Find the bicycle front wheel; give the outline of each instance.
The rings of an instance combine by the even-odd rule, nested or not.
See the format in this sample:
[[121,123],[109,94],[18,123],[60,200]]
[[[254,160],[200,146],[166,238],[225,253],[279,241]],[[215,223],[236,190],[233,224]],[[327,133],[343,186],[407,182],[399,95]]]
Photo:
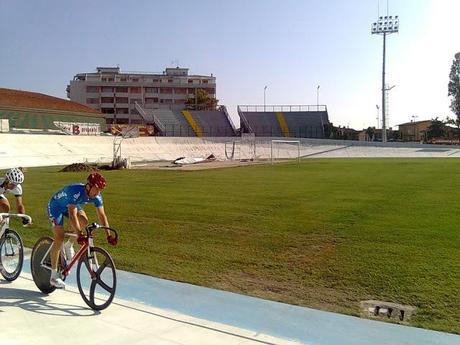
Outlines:
[[12,229],[8,229],[4,234],[0,240],[0,271],[2,275],[5,279],[9,281],[13,281],[18,278],[21,272],[23,264],[24,253],[22,240],[18,233]]
[[31,256],[31,273],[34,281],[39,290],[46,294],[52,293],[56,288],[50,284],[51,268],[50,248],[53,242],[53,239],[49,237],[41,237],[36,243],[33,248]]
[[116,271],[114,263],[109,253],[103,249],[98,247],[89,248],[89,256],[87,251],[83,254],[79,260],[77,268],[77,282],[79,291],[85,303],[91,308],[95,310],[102,310],[108,307],[111,303],[115,295],[117,281],[116,278]]

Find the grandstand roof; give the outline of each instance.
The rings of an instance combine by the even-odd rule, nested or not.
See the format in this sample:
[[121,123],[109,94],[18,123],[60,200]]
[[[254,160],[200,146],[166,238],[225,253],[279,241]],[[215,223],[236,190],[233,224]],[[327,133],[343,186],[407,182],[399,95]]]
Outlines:
[[0,106],[11,107],[17,107],[52,110],[57,110],[70,112],[89,113],[87,116],[93,116],[98,117],[103,115],[97,111],[91,108],[75,102],[39,93],[4,88],[0,88]]

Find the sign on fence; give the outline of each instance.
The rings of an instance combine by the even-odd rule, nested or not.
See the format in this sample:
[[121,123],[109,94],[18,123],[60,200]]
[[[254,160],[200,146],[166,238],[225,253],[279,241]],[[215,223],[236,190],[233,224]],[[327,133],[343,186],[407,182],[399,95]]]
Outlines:
[[94,123],[77,123],[65,122],[53,121],[54,125],[69,135],[99,135],[101,131],[100,124]]

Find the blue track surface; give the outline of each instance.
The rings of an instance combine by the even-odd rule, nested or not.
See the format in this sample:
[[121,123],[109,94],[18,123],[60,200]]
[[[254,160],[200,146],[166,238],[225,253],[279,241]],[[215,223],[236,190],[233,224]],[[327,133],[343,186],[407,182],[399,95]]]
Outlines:
[[[460,345],[460,336],[451,334],[369,320],[280,303],[246,296],[152,277],[118,270],[117,272],[118,284],[116,297],[127,300],[139,302],[155,307],[174,311],[195,317],[238,327],[282,338],[296,340],[304,344],[317,345],[340,345],[344,344],[363,345],[373,344],[386,345],[404,345],[408,344],[421,345]],[[76,285],[74,272],[72,272],[66,284]],[[24,265],[24,271],[30,273],[30,260],[25,260]]]

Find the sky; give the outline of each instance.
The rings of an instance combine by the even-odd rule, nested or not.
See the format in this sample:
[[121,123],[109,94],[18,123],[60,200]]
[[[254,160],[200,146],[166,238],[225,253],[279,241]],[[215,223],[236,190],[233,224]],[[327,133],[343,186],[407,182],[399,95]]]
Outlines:
[[388,122],[390,127],[413,120],[453,117],[447,92],[450,68],[456,52],[460,52],[460,0],[389,0],[350,0],[166,0],[97,0],[40,0],[0,0],[0,87],[34,91],[66,99],[66,87],[75,74],[95,71],[97,66],[120,66],[122,71],[162,72],[167,67],[188,67],[191,74],[215,75],[219,104],[226,105],[233,119],[237,119],[236,105],[263,104],[266,85],[266,105],[313,104],[327,105],[330,120],[333,124],[360,129],[378,125],[376,105],[381,106],[382,35],[371,35],[371,25],[379,15],[400,15],[400,31],[387,37],[386,76],[388,86],[395,86],[389,91]]

